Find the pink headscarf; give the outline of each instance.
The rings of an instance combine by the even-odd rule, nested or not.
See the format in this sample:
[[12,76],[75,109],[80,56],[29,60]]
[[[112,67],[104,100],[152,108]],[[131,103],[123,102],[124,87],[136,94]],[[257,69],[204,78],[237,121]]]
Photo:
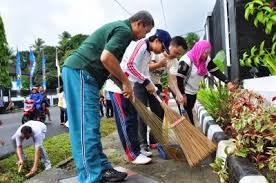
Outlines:
[[188,56],[196,67],[197,67],[197,72],[200,76],[204,76],[206,75],[208,71],[207,69],[206,60],[201,60],[201,57],[204,52],[208,49],[211,49],[211,45],[209,41],[205,40],[201,40],[197,42],[196,42],[192,49],[187,53]]

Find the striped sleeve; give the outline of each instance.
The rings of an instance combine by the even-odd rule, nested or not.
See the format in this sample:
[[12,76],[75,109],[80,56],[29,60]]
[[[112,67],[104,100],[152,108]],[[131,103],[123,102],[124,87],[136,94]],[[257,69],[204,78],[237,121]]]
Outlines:
[[142,64],[142,63],[144,60],[145,55],[146,51],[146,42],[143,40],[142,40],[138,42],[137,43],[134,48],[134,49],[129,58],[127,62],[128,75],[129,74],[131,74],[136,80],[137,78],[137,82],[142,83],[147,79],[149,79],[144,75],[141,73],[143,72],[138,69],[137,68],[138,65]]
[[218,70],[218,68],[214,62],[212,61],[210,61],[207,66],[207,68],[210,73],[214,72]]

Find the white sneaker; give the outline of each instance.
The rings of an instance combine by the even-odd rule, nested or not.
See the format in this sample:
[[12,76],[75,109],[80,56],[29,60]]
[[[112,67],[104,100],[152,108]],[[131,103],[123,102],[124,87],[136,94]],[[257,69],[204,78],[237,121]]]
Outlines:
[[46,170],[48,170],[52,168],[51,165],[51,163],[50,162],[46,162],[44,163],[45,169]]
[[141,148],[141,151],[140,149],[141,154],[142,154],[148,157],[152,156],[152,152],[150,151],[146,148]]
[[133,164],[142,165],[150,163],[152,160],[152,159],[142,154],[138,154],[140,155],[136,157],[135,160],[132,161]]

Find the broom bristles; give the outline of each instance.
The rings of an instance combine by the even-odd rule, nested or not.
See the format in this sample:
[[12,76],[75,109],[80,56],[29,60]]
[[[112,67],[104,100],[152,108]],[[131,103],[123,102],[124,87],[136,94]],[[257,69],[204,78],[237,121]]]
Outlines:
[[205,136],[200,130],[195,127],[183,116],[179,114],[174,110],[169,107],[164,103],[161,103],[162,106],[166,115],[165,114],[165,118],[166,116],[172,125],[173,123],[181,118],[182,121],[175,126],[174,125],[173,129],[176,135],[178,142],[180,145],[190,166],[194,166],[204,159],[211,153],[216,150],[216,145]]
[[[163,128],[162,124],[163,124],[161,119],[154,113],[148,110],[144,104],[139,100],[136,98],[135,100],[131,101],[133,105],[137,111],[139,115],[147,125],[151,128],[151,133],[152,131],[154,138],[159,142],[157,143],[161,144],[164,150],[168,156],[169,157],[176,160],[180,160],[184,158],[181,157],[181,152],[179,152],[179,149],[175,148],[170,146],[170,140],[174,142],[177,142],[177,140],[175,136],[171,134],[168,133],[168,129],[167,128]],[[177,152],[178,154],[178,155],[176,154]]]

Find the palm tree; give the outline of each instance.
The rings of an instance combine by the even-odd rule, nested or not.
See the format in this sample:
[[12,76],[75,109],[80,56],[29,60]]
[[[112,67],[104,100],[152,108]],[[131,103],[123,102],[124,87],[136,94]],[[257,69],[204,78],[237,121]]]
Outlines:
[[43,39],[39,38],[38,37],[35,41],[35,44],[34,42],[33,46],[36,52],[37,51],[39,52],[44,48],[45,44],[44,46],[45,42]]
[[59,43],[65,40],[67,40],[71,38],[72,37],[70,33],[67,31],[63,31],[65,32],[61,32],[63,33],[59,35],[59,39],[60,39]]
[[67,48],[67,44],[68,42],[72,37],[70,33],[66,31],[63,31],[65,32],[61,32],[63,33],[59,35],[59,40],[58,45],[59,49],[62,53],[64,55]]

